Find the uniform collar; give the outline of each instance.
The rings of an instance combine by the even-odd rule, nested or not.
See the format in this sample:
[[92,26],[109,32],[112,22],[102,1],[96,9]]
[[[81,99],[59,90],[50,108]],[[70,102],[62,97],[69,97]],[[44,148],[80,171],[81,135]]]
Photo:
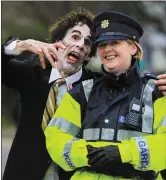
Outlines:
[[102,64],[103,78],[106,84],[110,87],[116,87],[114,88],[120,87],[124,87],[134,83],[139,80],[140,80],[140,76],[139,69],[138,61],[137,60],[133,60],[134,63],[132,65],[129,70],[128,70],[124,73],[123,73],[118,76],[116,76],[105,71],[104,67],[103,66]]
[[[80,79],[82,75],[82,67],[79,71],[72,75],[65,78],[65,79],[67,86],[71,84],[72,86],[72,84]],[[50,83],[57,80],[58,79],[63,77],[61,75],[57,68],[52,68],[50,76],[49,83]]]

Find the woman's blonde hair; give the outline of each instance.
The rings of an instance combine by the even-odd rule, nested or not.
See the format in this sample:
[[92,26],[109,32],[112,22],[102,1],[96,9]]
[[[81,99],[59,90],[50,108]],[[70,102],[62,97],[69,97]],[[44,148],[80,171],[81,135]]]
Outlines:
[[131,40],[127,40],[128,43],[131,44],[135,44],[137,48],[137,51],[135,55],[133,56],[136,58],[141,61],[143,57],[143,50],[141,46],[139,46],[141,45],[136,42]]

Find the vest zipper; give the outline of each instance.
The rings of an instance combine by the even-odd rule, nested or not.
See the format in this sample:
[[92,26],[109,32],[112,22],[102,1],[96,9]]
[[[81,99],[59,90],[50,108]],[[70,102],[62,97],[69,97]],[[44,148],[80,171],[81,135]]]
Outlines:
[[122,102],[121,102],[119,107],[117,120],[116,121],[115,129],[113,141],[117,142],[117,137],[118,127],[118,123],[120,111]]

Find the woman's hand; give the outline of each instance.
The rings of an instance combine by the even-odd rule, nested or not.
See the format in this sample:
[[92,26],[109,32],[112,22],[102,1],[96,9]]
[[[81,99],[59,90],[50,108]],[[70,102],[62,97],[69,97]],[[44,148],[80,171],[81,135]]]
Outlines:
[[163,95],[166,96],[166,74],[163,74],[156,77],[160,80],[158,80],[154,83],[159,86],[159,90],[161,90]]

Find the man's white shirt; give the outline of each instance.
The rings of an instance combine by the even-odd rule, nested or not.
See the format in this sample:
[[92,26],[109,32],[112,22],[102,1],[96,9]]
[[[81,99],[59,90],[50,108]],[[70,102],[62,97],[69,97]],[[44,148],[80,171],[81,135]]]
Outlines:
[[16,41],[11,42],[9,45],[4,48],[4,53],[7,55],[18,55],[22,53],[13,49],[16,47],[16,44],[18,40],[14,40]]
[[[60,103],[65,93],[72,88],[72,84],[80,79],[82,74],[82,67],[78,72],[72,75],[65,78],[65,82],[67,82],[63,84],[58,87],[57,105],[59,106]],[[52,68],[50,76],[49,83],[50,83],[57,80],[57,79],[62,78],[62,77],[57,68]]]

